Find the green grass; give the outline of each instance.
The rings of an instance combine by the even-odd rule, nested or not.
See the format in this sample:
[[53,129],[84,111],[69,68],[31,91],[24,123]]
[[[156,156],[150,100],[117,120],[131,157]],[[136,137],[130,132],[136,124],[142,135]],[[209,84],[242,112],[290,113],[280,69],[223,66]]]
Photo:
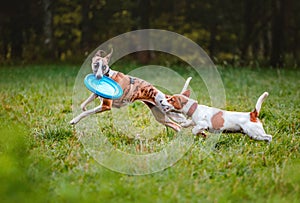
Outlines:
[[[206,142],[200,138],[196,138],[192,148],[174,166],[154,174],[142,176],[133,176],[116,173],[101,166],[88,154],[76,136],[76,132],[68,123],[72,117],[72,96],[73,86],[79,67],[65,66],[47,66],[39,66],[0,68],[0,192],[1,202],[152,202],[238,202],[242,201],[257,202],[298,202],[300,198],[300,147],[300,125],[300,90],[300,70],[253,69],[247,68],[219,68],[226,92],[226,110],[248,111],[252,110],[258,97],[263,91],[268,91],[270,95],[263,105],[260,117],[264,124],[266,132],[273,135],[273,140],[271,144],[254,141],[241,134],[222,134],[218,141],[213,147],[211,153],[207,154],[200,149]],[[135,142],[123,136],[117,136],[107,127],[107,136],[116,147],[125,150],[126,146],[135,146]],[[191,83],[193,90],[199,92],[197,100],[203,104],[210,104],[209,97],[203,83],[195,78]],[[166,140],[171,139],[173,135],[162,135],[162,138],[157,137],[152,140],[159,144],[162,139]],[[140,108],[142,112],[144,107],[138,104],[131,107],[132,116]],[[187,78],[183,68],[175,67]],[[140,116],[135,119],[145,119]],[[137,121],[136,125],[142,124]]]

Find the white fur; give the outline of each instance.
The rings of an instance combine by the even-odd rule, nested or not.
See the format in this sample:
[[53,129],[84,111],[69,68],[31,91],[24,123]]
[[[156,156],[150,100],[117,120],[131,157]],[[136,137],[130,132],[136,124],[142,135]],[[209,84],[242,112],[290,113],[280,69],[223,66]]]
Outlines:
[[[232,132],[241,132],[247,134],[251,138],[258,140],[262,140],[270,142],[272,141],[272,136],[265,133],[261,122],[257,118],[257,122],[250,121],[250,112],[236,112],[221,110],[216,108],[210,107],[203,105],[198,105],[197,108],[191,117],[191,120],[187,120],[182,126],[184,127],[195,126],[192,130],[193,134],[204,134],[204,131],[207,130],[211,132],[218,132],[226,130]],[[222,118],[223,116],[224,122],[223,127],[217,130],[213,128],[211,120],[214,115],[221,111],[223,113]],[[193,103],[197,102],[196,101],[187,97],[188,101],[183,107],[182,111],[185,115],[187,113]],[[263,101],[269,94],[264,92],[258,100],[256,106],[256,111],[259,113],[260,108]]]
[[168,103],[166,98],[165,95],[166,94],[164,94],[160,91],[159,90],[155,98],[155,102],[158,107],[164,112],[165,112],[169,111],[173,109],[173,106]]

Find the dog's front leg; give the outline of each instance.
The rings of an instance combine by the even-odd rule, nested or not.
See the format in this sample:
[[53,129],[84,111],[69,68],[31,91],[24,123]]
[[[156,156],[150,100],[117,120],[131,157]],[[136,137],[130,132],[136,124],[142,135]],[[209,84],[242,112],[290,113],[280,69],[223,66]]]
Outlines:
[[112,106],[112,100],[108,99],[103,99],[103,102],[98,106],[94,108],[83,112],[69,122],[73,125],[76,124],[82,119],[90,115],[98,113],[105,111],[110,110]]
[[181,126],[174,122],[159,108],[148,102],[144,102],[150,109],[156,120],[157,121],[162,124],[166,126],[170,127],[176,131],[177,132],[179,132],[181,130]]
[[195,125],[196,124],[192,121],[194,120],[186,120],[185,122],[180,125],[185,128]]
[[200,124],[200,126],[197,122],[197,125],[192,129],[192,133],[195,135],[200,135],[204,137],[205,139],[207,136],[204,130],[207,128],[205,127]]
[[80,105],[82,106],[80,106],[83,111],[86,111],[86,106],[96,98],[97,96],[97,95],[93,93]]
[[73,125],[77,124],[80,120],[88,116],[96,113],[101,112],[102,108],[102,104],[100,104],[100,105],[94,108],[83,112],[74,118],[70,121],[70,124]]
[[182,113],[178,112],[170,112],[170,111],[165,114],[171,119],[177,123],[182,124],[180,123],[184,123],[188,120],[186,118]]

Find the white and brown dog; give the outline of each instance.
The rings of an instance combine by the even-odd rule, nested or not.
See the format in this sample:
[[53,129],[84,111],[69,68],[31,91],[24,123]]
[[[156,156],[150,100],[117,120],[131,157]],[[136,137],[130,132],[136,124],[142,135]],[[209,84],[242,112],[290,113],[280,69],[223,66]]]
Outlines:
[[[170,111],[174,107],[167,102],[168,95],[166,95],[160,91],[151,84],[139,78],[132,77],[111,69],[108,64],[110,60],[113,50],[105,56],[101,56],[106,52],[99,50],[92,59],[92,64],[91,64],[93,72],[99,80],[104,75],[111,78],[115,81],[121,86],[123,90],[123,94],[120,99],[114,100],[102,98],[97,95],[93,93],[81,104],[81,108],[83,112],[71,120],[69,124],[76,124],[82,119],[92,114],[103,112],[109,110],[113,107],[119,108],[124,106],[137,100],[144,102],[151,110],[156,120],[166,126],[170,127],[176,131],[180,131],[181,126],[173,121],[180,122],[186,118],[182,114]],[[87,110],[86,106],[96,98],[100,98],[101,104],[93,109]],[[184,91],[188,85],[188,80],[183,89]]]
[[257,140],[261,140],[269,142],[273,141],[272,140],[272,136],[265,133],[261,122],[259,121],[258,116],[263,102],[268,95],[265,91],[258,99],[255,108],[252,112],[236,112],[221,110],[216,108],[210,107],[204,105],[200,105],[194,100],[189,98],[190,94],[189,89],[181,94],[171,96],[168,101],[176,110],[185,114],[186,116],[191,117],[191,120],[186,120],[186,122],[182,124],[182,127],[194,126],[191,132],[195,135],[201,135],[206,137],[205,130],[207,130],[210,132],[239,132],[247,134],[251,138]]

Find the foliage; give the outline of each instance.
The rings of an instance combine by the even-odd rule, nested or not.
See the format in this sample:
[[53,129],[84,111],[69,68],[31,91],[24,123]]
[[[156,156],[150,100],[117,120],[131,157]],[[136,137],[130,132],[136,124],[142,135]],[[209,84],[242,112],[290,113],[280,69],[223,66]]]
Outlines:
[[[263,1],[257,0],[225,0],[205,1],[201,0],[193,1],[182,0],[180,1],[166,0],[162,3],[157,0],[122,1],[118,0],[97,0],[91,1],[85,0],[79,1],[59,0],[55,1],[47,0],[26,0],[19,2],[12,0],[5,3],[0,9],[0,59],[2,63],[8,63],[20,61],[25,63],[56,60],[67,61],[82,61],[85,55],[107,40],[118,35],[132,30],[149,28],[170,30],[188,37],[196,42],[207,51],[211,58],[218,64],[248,65],[252,66],[257,64],[265,66],[275,66],[284,67],[298,66],[300,49],[298,40],[300,33],[299,1],[267,0]],[[142,56],[137,55],[142,62]]]
[[[298,202],[300,193],[299,152],[300,148],[299,129],[299,71],[294,69],[226,68],[218,67],[226,90],[227,110],[247,111],[251,110],[255,104],[257,97],[264,91],[269,91],[270,95],[264,104],[261,113],[261,118],[268,133],[274,136],[271,144],[251,140],[241,134],[223,134],[209,155],[200,150],[205,141],[195,136],[195,142],[188,153],[175,165],[161,172],[144,176],[131,176],[115,173],[99,165],[85,150],[78,139],[75,131],[67,122],[72,119],[71,107],[72,90],[78,67],[68,66],[31,66],[20,67],[0,68],[0,181],[0,195],[3,202],[121,202],[238,202],[242,201],[259,202]],[[201,82],[194,78],[191,82],[191,87],[202,94],[197,100],[201,103],[209,105],[209,97]],[[128,144],[135,144],[122,137],[111,137],[120,149],[125,148]],[[138,104],[132,108],[132,114],[139,109],[143,112],[143,106]],[[185,78],[185,67],[175,67]],[[130,64],[119,64],[115,69],[133,66]],[[104,117],[105,113],[97,116]]]

